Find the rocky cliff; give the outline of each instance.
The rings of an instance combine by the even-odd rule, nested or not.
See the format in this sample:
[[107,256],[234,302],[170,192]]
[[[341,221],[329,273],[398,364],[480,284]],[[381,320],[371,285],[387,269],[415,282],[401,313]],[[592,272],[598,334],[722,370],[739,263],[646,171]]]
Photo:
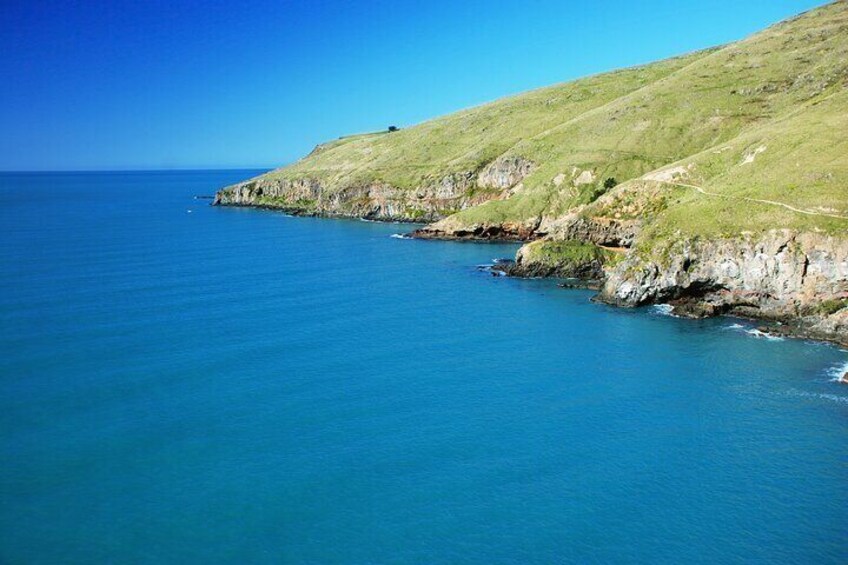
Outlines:
[[757,236],[751,234],[732,238],[674,240],[648,250],[635,250],[619,263],[607,269],[599,298],[608,303],[623,306],[636,306],[649,303],[670,303],[678,315],[699,317],[723,314],[733,314],[775,321],[788,326],[799,334],[848,344],[848,242],[847,238],[780,230],[774,230]]
[[377,181],[347,186],[337,191],[327,191],[320,180],[312,178],[290,179],[261,177],[240,183],[217,193],[213,205],[248,206],[280,209],[294,214],[349,217],[390,221],[406,221],[429,222],[441,219],[446,215],[481,203],[494,196],[490,193],[482,192],[475,193],[471,190],[475,183],[473,175],[469,173],[448,175],[429,184],[421,186],[413,192],[405,191],[386,183]]

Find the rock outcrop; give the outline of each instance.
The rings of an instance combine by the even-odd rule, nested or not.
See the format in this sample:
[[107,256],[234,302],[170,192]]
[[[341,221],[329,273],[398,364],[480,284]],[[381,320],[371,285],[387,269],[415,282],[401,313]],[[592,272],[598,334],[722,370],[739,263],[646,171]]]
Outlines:
[[596,282],[604,279],[604,266],[615,256],[612,252],[592,244],[574,240],[560,241],[540,239],[523,246],[517,253],[515,262],[511,264],[504,270],[508,275],[527,278],[548,277],[579,279],[585,282]]
[[641,222],[637,220],[624,220],[599,216],[583,216],[579,214],[572,214],[564,218],[549,220],[543,220],[538,230],[559,240],[576,240],[593,243],[600,246],[616,248],[631,248],[641,227]]
[[[508,196],[511,189],[533,170],[535,164],[523,158],[511,156],[497,159],[476,174],[472,171],[448,174],[424,183],[412,190],[399,188],[379,181],[350,185],[330,190],[320,180],[308,177],[291,180],[282,176],[265,175],[222,189],[216,193],[213,205],[262,207],[281,209],[294,214],[350,217],[390,221],[435,222],[459,211],[482,204],[487,201]],[[481,229],[481,238],[496,239],[500,238],[529,239],[529,232],[523,227],[517,225],[513,236],[510,226],[497,226],[489,230]],[[433,229],[431,236],[438,237],[438,229]],[[316,148],[312,154],[320,153],[322,149]]]
[[514,187],[533,171],[535,167],[534,163],[519,156],[502,156],[491,163],[480,172],[477,178],[477,183],[479,187],[484,188],[507,189]]
[[411,233],[412,237],[419,239],[489,241],[520,241],[524,242],[532,240],[545,234],[538,231],[539,225],[539,219],[533,219],[523,222],[482,222],[470,225],[462,223],[458,225],[452,222],[452,218],[447,218],[441,221],[428,225]]
[[671,303],[678,314],[699,317],[729,313],[782,322],[795,334],[848,344],[848,242],[844,238],[783,230],[773,230],[760,236],[749,235],[722,239],[678,239],[646,252],[635,250],[608,272],[599,299],[620,306],[636,306],[649,303]]
[[415,191],[404,190],[379,181],[345,187],[339,190],[328,191],[318,179],[307,178],[292,180],[281,177],[262,176],[223,189],[216,194],[213,205],[259,207],[281,209],[294,214],[350,217],[391,221],[429,222],[441,219],[459,210],[478,205],[497,195],[487,192],[472,190],[475,185],[474,174],[469,172],[447,175],[419,187]]

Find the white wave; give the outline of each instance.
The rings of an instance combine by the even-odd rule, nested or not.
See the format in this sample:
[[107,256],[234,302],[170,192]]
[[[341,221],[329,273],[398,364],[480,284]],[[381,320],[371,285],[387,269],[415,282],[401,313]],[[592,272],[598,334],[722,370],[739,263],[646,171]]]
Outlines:
[[848,361],[846,362],[832,367],[826,371],[828,376],[831,377],[831,381],[840,381],[845,374],[848,373]]
[[656,314],[665,316],[678,317],[673,314],[674,307],[669,304],[658,304],[652,306],[652,309]]
[[389,235],[391,238],[400,239],[412,239],[408,234],[404,234],[397,233]]
[[763,332],[758,329],[748,329],[745,333],[752,336],[759,338],[765,339],[771,341],[784,341],[783,337],[773,335]]
[[495,264],[480,264],[475,267],[478,271],[489,273],[493,276],[502,277],[508,276],[506,272],[502,269],[497,269]]
[[823,393],[815,393],[791,389],[786,393],[795,396],[807,398],[820,399],[836,402],[848,403],[848,396],[844,396],[835,394]]
[[819,394],[818,397],[820,398],[837,402],[841,402],[848,403],[848,397],[830,394]]
[[741,330],[746,328],[741,324],[735,323],[728,326],[726,326],[722,329],[731,330]]

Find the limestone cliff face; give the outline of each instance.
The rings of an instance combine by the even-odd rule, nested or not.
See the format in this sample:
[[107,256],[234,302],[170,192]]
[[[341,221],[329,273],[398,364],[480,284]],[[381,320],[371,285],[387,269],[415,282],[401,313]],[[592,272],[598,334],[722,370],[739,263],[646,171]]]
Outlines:
[[634,251],[608,271],[599,298],[610,303],[623,306],[636,306],[648,303],[672,303],[681,315],[703,316],[730,313],[799,324],[799,334],[848,343],[848,243],[844,238],[783,230],[773,230],[763,235],[709,240],[683,238],[668,244],[666,248],[653,250],[647,255]]
[[377,181],[328,190],[320,180],[309,178],[290,180],[281,176],[265,175],[222,189],[215,196],[213,205],[277,208],[300,214],[352,217],[379,220],[435,222],[461,210],[476,206],[490,200],[506,197],[511,189],[533,170],[533,163],[519,157],[505,157],[495,160],[478,173],[471,171],[449,174],[422,184],[414,189],[402,189],[383,182]]
[[509,189],[516,186],[528,175],[532,172],[535,167],[534,163],[519,156],[502,156],[491,163],[480,172],[477,178],[477,184],[482,188]]
[[655,303],[671,303],[675,314],[687,317],[702,317],[731,314],[777,322],[769,331],[832,341],[848,346],[848,240],[837,236],[787,230],[774,230],[758,235],[748,234],[737,237],[708,239],[680,237],[645,250],[628,247],[638,240],[638,226],[634,223],[595,218],[574,218],[555,227],[550,235],[525,245],[517,254],[516,262],[505,271],[514,276],[548,276],[571,277],[602,281],[598,300],[620,306],[631,307]]
[[482,222],[473,224],[461,223],[455,223],[451,216],[415,231],[411,235],[416,238],[423,239],[466,240],[493,241],[528,241],[543,235],[538,230],[540,223],[538,219],[531,219],[521,222]]
[[285,209],[290,212],[314,215],[341,216],[380,220],[419,221],[426,222],[435,221],[457,210],[483,203],[491,194],[470,194],[475,179],[471,173],[446,176],[414,191],[403,190],[381,182],[374,182],[327,192],[320,181],[313,179],[288,180],[284,178],[261,177],[223,189],[216,194],[213,205],[250,206]]
[[773,230],[760,237],[750,236],[728,239],[699,240],[683,239],[670,243],[666,249],[655,251],[647,258],[637,253],[632,254],[609,273],[603,292],[604,298],[623,305],[634,305],[671,299],[686,295],[695,296],[728,291],[756,299],[757,303],[767,308],[773,304],[782,310],[786,307],[802,308],[815,301],[848,297],[848,240],[809,233],[800,234],[787,230]]
[[309,179],[304,179],[296,181],[290,181],[282,179],[261,178],[243,182],[226,188],[216,193],[213,205],[230,205],[247,206],[260,205],[263,200],[280,199],[292,203],[317,200],[321,194],[322,190],[321,184],[317,181]]
[[[531,218],[517,222],[504,221],[499,219],[492,221],[486,220],[470,224],[462,220],[458,221],[455,217],[448,217],[416,231],[411,235],[423,239],[495,240],[527,241],[543,235],[538,232],[541,219]],[[489,200],[499,200],[508,198],[523,188],[521,181],[534,171],[536,164],[519,156],[501,156],[482,169],[476,177],[476,186],[481,189],[495,192],[496,196]]]

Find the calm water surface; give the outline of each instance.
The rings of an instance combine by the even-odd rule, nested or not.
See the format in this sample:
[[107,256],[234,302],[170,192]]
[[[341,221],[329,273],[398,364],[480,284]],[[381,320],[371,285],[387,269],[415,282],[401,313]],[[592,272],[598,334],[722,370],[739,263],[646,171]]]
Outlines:
[[751,325],[733,320],[684,321],[647,309],[629,312],[589,303],[589,292],[561,290],[551,282],[495,278],[474,267],[513,253],[516,246],[423,242],[391,238],[405,226],[289,217],[274,212],[213,208],[194,198],[255,171],[189,172],[0,175],[0,458],[0,563],[268,562],[273,563],[426,563],[683,562],[844,563],[848,560],[848,388],[831,380],[848,355],[835,347],[799,341],[773,341],[746,334]]

